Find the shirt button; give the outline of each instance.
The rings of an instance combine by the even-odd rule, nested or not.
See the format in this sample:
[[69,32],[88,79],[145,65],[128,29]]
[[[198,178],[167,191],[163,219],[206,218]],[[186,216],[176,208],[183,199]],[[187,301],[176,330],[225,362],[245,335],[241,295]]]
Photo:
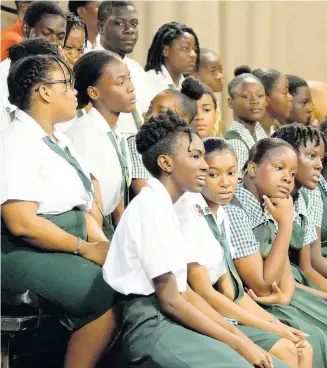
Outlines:
[[11,110],[11,108],[10,107],[6,107],[6,111],[8,114]]
[[268,244],[272,244],[272,239],[270,238],[268,242]]

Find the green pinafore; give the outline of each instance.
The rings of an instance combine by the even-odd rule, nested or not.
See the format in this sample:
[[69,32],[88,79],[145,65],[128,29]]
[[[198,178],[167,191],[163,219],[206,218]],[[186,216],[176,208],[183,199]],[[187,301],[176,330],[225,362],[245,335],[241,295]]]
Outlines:
[[323,203],[323,217],[321,229],[321,243],[322,253],[324,257],[327,257],[327,195],[325,191],[323,189],[321,184],[319,183],[318,182],[318,187],[320,191],[322,197]]

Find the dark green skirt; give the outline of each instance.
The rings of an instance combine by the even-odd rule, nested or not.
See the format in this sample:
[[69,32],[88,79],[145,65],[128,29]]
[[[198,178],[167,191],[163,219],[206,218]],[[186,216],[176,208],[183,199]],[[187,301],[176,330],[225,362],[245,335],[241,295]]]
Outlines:
[[[58,308],[58,312],[61,318],[61,322],[70,330],[78,329],[96,319],[110,309],[115,303],[115,294],[113,290],[103,279],[102,268],[94,263],[76,255],[66,253],[50,252],[32,246],[21,239],[10,234],[2,223],[2,245],[1,266],[2,290],[21,291],[28,289],[46,299]],[[66,231],[74,235],[86,240],[86,230],[84,214],[78,210],[74,210],[55,216],[44,216]]]
[[[200,334],[186,328],[179,324],[172,321],[161,313],[159,304],[156,295],[137,297],[133,299],[122,303],[123,315],[123,335],[122,340],[125,355],[129,362],[129,367],[160,368],[225,368],[252,367],[247,361],[227,345],[211,338]],[[241,328],[243,332],[246,332],[262,342],[269,350],[281,337],[271,334],[271,336],[263,337],[269,333],[257,329],[245,328]],[[279,368],[288,367],[288,365],[274,358],[274,366]]]

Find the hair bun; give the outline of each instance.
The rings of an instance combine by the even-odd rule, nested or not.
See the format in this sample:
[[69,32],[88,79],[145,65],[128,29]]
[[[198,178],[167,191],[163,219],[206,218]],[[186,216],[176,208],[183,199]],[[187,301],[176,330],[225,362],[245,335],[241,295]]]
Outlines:
[[15,60],[15,61],[23,58],[27,55],[26,50],[24,46],[20,44],[15,44],[8,49],[8,55],[10,60]]
[[204,92],[204,89],[200,82],[196,79],[192,77],[189,77],[184,80],[182,84],[181,93],[184,94],[190,98],[194,100],[200,100]]
[[246,65],[244,65],[237,67],[234,71],[234,75],[235,77],[242,74],[248,73],[252,73],[252,71],[250,67]]

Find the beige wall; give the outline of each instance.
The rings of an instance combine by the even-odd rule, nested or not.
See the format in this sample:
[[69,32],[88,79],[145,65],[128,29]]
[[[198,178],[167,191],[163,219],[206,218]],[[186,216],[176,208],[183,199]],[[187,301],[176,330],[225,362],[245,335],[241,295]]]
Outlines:
[[[199,37],[201,46],[213,48],[221,54],[224,66],[225,81],[229,81],[232,77],[234,68],[241,64],[247,64],[253,67],[271,67],[282,70],[283,72],[296,74],[311,80],[321,80],[327,82],[327,1],[309,1],[305,2],[293,1],[286,2],[268,1],[255,2],[246,1],[240,2],[232,1],[136,1],[136,6],[139,12],[140,20],[140,35],[138,43],[133,54],[134,58],[144,65],[149,45],[157,29],[164,23],[170,21],[180,21],[186,23],[195,30]],[[232,119],[226,105],[226,93],[222,97],[222,106],[224,119],[228,122]],[[8,16],[1,13],[2,27],[8,24]],[[3,5],[14,6],[12,1],[2,1]],[[61,5],[66,9],[66,2],[62,1]]]

